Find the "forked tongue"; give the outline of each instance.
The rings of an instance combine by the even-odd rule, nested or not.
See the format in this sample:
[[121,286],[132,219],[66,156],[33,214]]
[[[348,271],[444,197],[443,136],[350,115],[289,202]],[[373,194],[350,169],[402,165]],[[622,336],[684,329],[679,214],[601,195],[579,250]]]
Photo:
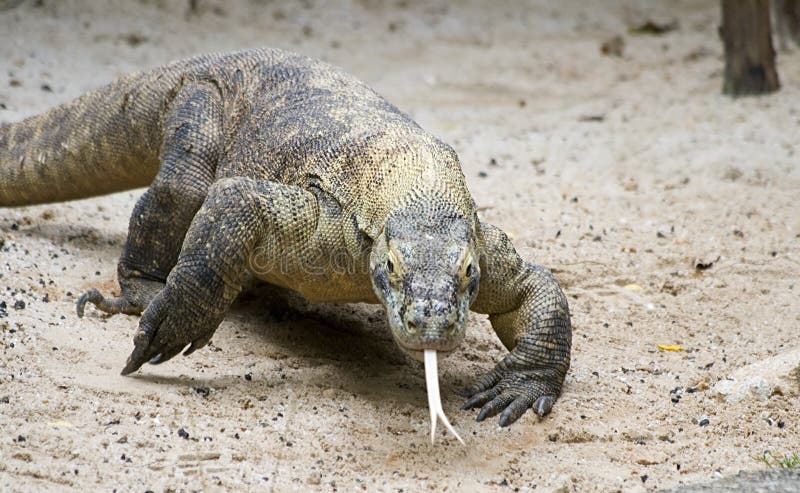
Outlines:
[[441,403],[438,378],[437,359],[437,354],[435,350],[426,349],[424,352],[424,361],[427,391],[428,400],[431,420],[431,443],[434,442],[437,420],[438,417],[450,433],[464,446],[464,442],[455,430],[444,413]]

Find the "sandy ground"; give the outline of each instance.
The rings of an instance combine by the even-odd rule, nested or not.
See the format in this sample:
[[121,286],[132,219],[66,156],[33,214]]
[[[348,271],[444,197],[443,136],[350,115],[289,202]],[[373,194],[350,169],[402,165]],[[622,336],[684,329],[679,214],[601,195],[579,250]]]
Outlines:
[[[408,491],[637,491],[671,487],[765,467],[757,458],[765,451],[800,454],[800,399],[790,386],[728,403],[716,389],[739,368],[797,350],[800,324],[800,169],[796,147],[800,128],[800,52],[779,54],[783,90],[766,98],[732,100],[720,95],[722,67],[716,1],[608,2],[461,2],[456,5],[412,1],[199,2],[193,13],[184,2],[162,0],[92,2],[30,0],[0,15],[0,122],[14,121],[68,100],[123,73],[197,53],[260,46],[282,47],[330,60],[357,75],[457,149],[483,218],[507,230],[523,256],[552,268],[569,295],[574,326],[573,362],[562,396],[551,415],[540,422],[530,413],[509,429],[474,421],[475,412],[460,411],[459,390],[504,354],[485,317],[472,316],[463,348],[440,365],[444,408],[467,442],[466,448],[445,435],[429,444],[424,373],[395,348],[377,306],[315,307],[301,312],[263,292],[245,295],[219,329],[210,348],[159,367],[148,366],[132,378],[117,375],[130,349],[137,318],[91,313],[81,321],[74,313],[75,296],[92,286],[116,291],[115,267],[137,191],[64,204],[0,210],[0,351],[0,490],[235,491],[239,490]],[[645,21],[678,22],[678,29],[660,36],[629,34],[628,29]],[[616,34],[624,38],[624,56],[602,56],[600,44]],[[685,351],[660,351],[657,344],[681,344]]]

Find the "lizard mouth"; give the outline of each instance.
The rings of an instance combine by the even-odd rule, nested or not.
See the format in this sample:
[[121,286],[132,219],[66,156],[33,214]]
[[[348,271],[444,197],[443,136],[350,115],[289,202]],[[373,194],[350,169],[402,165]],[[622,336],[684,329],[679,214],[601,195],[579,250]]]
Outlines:
[[418,349],[414,349],[406,347],[400,344],[398,344],[401,350],[407,355],[413,359],[422,363],[425,363],[424,354],[427,351],[434,351],[438,356],[446,357],[450,355],[454,350],[446,350]]
[[445,357],[451,354],[460,344],[463,339],[463,333],[461,336],[452,338],[442,337],[431,337],[423,339],[415,337],[408,337],[404,334],[398,334],[393,331],[393,335],[396,343],[401,350],[407,355],[413,359],[420,362],[424,362],[424,352],[428,350],[432,350]]
[[454,341],[442,340],[443,339],[422,341],[416,340],[407,340],[403,337],[398,335],[395,331],[391,331],[394,341],[401,350],[412,359],[424,364],[425,360],[424,353],[429,350],[434,351],[441,356],[449,356],[458,347],[461,340]]

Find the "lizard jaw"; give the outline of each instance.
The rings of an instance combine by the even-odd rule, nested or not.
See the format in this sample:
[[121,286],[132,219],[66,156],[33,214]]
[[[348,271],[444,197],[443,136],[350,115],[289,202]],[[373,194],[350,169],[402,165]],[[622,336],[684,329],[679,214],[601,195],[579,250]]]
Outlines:
[[[425,363],[424,354],[426,350],[414,349],[410,349],[405,347],[401,345],[398,345],[403,353],[412,359],[421,363]],[[453,350],[442,351],[444,350],[433,350],[441,357],[446,357],[452,354]]]
[[437,419],[440,419],[448,431],[464,446],[464,442],[455,430],[444,413],[441,402],[438,379],[437,356],[437,350],[427,349],[424,352],[424,361],[428,401],[431,421],[431,443],[434,443]]

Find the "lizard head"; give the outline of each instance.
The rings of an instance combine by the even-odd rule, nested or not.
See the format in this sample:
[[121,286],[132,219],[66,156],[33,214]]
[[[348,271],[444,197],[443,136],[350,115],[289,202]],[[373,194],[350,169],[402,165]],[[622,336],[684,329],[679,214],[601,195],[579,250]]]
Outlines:
[[370,257],[372,285],[378,298],[386,308],[390,329],[400,348],[412,358],[422,361],[424,350],[429,349],[446,354],[455,349],[463,341],[469,308],[477,294],[480,273],[476,247],[473,221],[455,214],[440,212],[432,215],[407,211],[389,214],[383,231],[374,243]]

